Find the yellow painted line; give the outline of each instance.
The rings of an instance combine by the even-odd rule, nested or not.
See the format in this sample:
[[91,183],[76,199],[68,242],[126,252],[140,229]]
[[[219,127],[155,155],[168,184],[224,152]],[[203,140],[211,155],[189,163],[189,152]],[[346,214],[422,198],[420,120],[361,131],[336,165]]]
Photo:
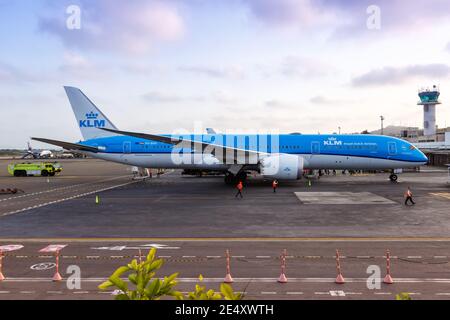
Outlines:
[[384,241],[450,241],[450,237],[201,237],[203,238],[195,237],[157,237],[153,238],[139,237],[134,238],[130,237],[118,237],[108,238],[103,238],[0,238],[0,242],[81,242],[148,242],[152,241],[167,242],[180,242],[184,241],[195,242],[209,242],[213,241],[220,242],[272,242],[276,241],[283,242],[325,242],[329,241],[336,242],[361,242]]
[[434,196],[443,197],[450,200],[450,193],[429,193]]

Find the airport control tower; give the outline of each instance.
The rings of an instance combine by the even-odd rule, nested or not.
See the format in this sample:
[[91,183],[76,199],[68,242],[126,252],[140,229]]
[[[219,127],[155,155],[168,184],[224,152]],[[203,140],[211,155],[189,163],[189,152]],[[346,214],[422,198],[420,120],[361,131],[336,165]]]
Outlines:
[[424,136],[430,136],[436,134],[436,108],[435,110],[437,104],[442,104],[438,100],[440,93],[439,88],[435,85],[433,85],[432,89],[426,88],[428,89],[420,89],[418,94],[421,100],[416,104],[423,105],[424,115]]

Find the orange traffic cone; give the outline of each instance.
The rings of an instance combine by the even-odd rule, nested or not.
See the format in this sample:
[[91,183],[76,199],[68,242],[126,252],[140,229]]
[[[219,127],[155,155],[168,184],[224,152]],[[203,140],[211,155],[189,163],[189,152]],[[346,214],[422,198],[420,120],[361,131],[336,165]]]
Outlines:
[[229,251],[227,248],[226,253],[226,275],[223,282],[226,283],[233,283],[233,279],[231,275],[230,268],[230,258]]
[[336,248],[336,258],[337,274],[338,272],[335,282],[337,284],[344,284],[345,282],[345,280],[343,276],[341,271],[340,260],[340,255],[338,250]]
[[286,283],[288,282],[287,278],[285,274],[286,262],[286,249],[284,249],[280,258],[281,258],[281,273],[278,279],[278,282],[281,283]]
[[393,284],[394,281],[393,280],[390,274],[390,251],[388,250],[387,249],[386,254],[387,272],[385,277],[383,281],[386,284]]

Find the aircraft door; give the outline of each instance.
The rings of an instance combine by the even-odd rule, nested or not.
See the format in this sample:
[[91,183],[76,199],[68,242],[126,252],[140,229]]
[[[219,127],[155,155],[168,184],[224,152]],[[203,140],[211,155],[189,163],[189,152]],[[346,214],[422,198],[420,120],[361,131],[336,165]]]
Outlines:
[[315,141],[311,142],[311,153],[314,154],[319,154],[320,152],[320,145],[318,141]]
[[397,149],[396,144],[395,142],[388,142],[388,154],[391,155],[395,155],[397,153]]
[[125,141],[123,144],[123,153],[125,154],[129,154],[131,151],[131,142],[129,141]]

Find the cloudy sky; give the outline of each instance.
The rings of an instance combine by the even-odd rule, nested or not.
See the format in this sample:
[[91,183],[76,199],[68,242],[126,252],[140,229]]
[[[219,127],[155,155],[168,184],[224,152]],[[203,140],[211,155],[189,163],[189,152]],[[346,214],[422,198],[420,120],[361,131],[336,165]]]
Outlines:
[[[417,88],[439,84],[442,92],[437,121],[440,126],[450,126],[450,5],[448,0],[399,1],[395,0],[140,0],[0,0],[0,148],[17,147],[24,148],[30,135],[77,142],[81,137],[62,85],[79,86],[120,129],[164,133],[170,133],[181,128],[192,131],[195,124],[214,128],[219,131],[277,130],[281,132],[326,133],[338,131],[350,132],[379,129],[379,115],[384,115],[387,124],[422,126],[422,111],[417,105]],[[81,8],[80,29],[67,29],[68,8],[71,4]],[[371,4],[380,8],[380,21],[376,19]]]

